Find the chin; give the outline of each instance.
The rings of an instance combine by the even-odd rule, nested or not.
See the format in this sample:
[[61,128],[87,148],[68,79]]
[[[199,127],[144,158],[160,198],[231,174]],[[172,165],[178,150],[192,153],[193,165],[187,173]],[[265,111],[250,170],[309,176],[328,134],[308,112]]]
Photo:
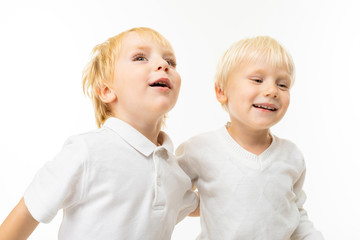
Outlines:
[[153,104],[154,108],[155,108],[160,112],[164,112],[164,114],[168,112],[175,106],[176,102],[177,101],[173,101],[165,100],[162,99],[158,101],[154,101]]
[[162,116],[168,113],[173,107],[168,105],[156,105],[151,107],[151,111],[152,113],[156,113],[156,115]]
[[276,124],[277,123],[267,123],[269,122],[265,123],[263,122],[259,123],[260,122],[254,124],[254,126],[255,128],[261,130],[265,130],[270,128]]

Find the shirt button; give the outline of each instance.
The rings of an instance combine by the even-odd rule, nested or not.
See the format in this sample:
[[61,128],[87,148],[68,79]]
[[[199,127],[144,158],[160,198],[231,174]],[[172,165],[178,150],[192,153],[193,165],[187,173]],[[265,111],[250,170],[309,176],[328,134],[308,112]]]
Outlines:
[[167,151],[163,148],[159,149],[159,150],[155,152],[155,156],[159,158],[161,158],[167,160],[169,156],[168,155]]

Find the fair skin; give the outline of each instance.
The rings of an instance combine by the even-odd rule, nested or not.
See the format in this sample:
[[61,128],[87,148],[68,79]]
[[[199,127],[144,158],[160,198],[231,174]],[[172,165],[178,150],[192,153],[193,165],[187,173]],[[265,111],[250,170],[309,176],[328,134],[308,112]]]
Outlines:
[[159,44],[149,36],[141,38],[136,32],[130,32],[124,39],[122,43],[122,49],[115,63],[115,67],[114,78],[112,86],[104,86],[100,92],[100,97],[102,101],[109,104],[114,116],[128,123],[157,145],[159,144],[158,137],[161,127],[163,116],[174,107],[178,97],[181,81],[180,75],[176,72],[176,60],[172,50]]
[[[157,145],[161,144],[160,132],[163,116],[174,107],[178,97],[181,81],[180,75],[176,71],[175,57],[172,50],[159,44],[149,36],[145,36],[141,38],[134,32],[130,32],[124,39],[122,43],[122,49],[115,63],[114,79],[111,86],[105,86],[99,90],[100,99],[109,105],[114,116],[128,123]],[[0,239],[13,240],[20,240],[27,239],[39,223],[32,217],[22,198],[20,202],[8,216],[0,227]]]
[[231,137],[241,146],[248,151],[254,154],[259,155],[269,147],[272,141],[269,129],[283,118],[286,112],[290,102],[290,93],[291,77],[284,67],[274,67],[264,61],[258,61],[245,64],[239,64],[229,75],[228,80],[223,90],[217,86],[215,88],[217,100],[221,103],[227,106],[231,122],[228,131]]
[[12,211],[2,224],[0,227],[0,239],[13,240],[20,240],[27,239],[34,230],[39,224],[31,215],[29,211],[24,202],[24,199],[22,198],[16,207]]

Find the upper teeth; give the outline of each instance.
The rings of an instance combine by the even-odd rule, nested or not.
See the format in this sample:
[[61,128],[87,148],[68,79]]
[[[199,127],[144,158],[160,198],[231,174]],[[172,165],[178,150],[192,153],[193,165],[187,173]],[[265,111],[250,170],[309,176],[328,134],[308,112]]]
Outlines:
[[275,108],[268,106],[264,105],[260,105],[254,104],[255,107],[258,107],[271,110],[277,110]]

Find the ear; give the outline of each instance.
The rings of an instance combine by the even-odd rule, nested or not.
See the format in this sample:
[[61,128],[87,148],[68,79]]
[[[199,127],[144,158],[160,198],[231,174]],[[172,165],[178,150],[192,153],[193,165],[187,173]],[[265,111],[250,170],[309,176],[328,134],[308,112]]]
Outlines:
[[225,93],[223,89],[222,89],[218,86],[215,84],[215,88],[216,96],[217,100],[222,104],[226,104],[228,100],[228,98]]
[[109,87],[105,85],[101,86],[103,87],[97,89],[97,92],[102,102],[107,103],[111,103],[115,101],[116,99],[117,98],[115,93],[114,90]]

